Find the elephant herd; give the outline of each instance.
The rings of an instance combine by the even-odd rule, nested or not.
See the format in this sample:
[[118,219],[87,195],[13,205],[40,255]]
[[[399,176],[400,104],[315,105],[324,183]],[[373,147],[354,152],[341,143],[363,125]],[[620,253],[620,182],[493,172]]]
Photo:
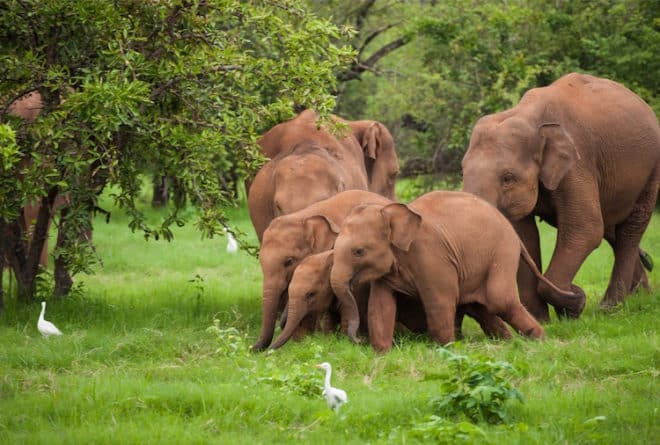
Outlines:
[[[443,344],[458,338],[464,314],[473,317],[489,337],[511,338],[507,323],[522,335],[541,339],[545,334],[540,322],[549,321],[549,305],[562,317],[578,317],[584,308],[587,296],[572,280],[588,255],[605,239],[614,251],[614,265],[601,307],[612,308],[640,286],[649,288],[645,270],[651,266],[639,244],[655,207],[660,181],[660,127],[653,109],[621,83],[573,72],[546,87],[530,89],[512,109],[482,117],[475,125],[462,165],[463,191],[431,191],[407,204],[396,202],[394,187],[399,168],[393,137],[384,125],[375,121],[347,121],[334,115],[325,123],[310,109],[266,132],[258,142],[269,159],[249,185],[248,202],[250,216],[261,245],[259,259],[263,274],[262,329],[253,349],[279,348],[291,338],[319,329],[328,332],[338,328],[357,343],[359,333],[367,334],[372,347],[381,352],[391,348],[396,323],[414,332],[427,333],[433,340]],[[541,255],[536,216],[557,228],[556,246],[545,274],[541,274]],[[282,314],[282,331],[273,342],[278,315]]]

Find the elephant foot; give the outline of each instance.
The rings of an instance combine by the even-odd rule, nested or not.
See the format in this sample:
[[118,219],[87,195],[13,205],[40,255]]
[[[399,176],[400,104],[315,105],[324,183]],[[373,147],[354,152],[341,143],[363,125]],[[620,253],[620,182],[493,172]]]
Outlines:
[[600,310],[604,312],[613,312],[617,309],[620,304],[620,302],[613,301],[605,299],[603,299],[599,305]]
[[362,340],[356,335],[349,335],[350,340],[354,343],[357,344],[361,344],[362,342]]
[[581,288],[571,283],[571,290],[575,296],[569,299],[563,298],[560,304],[554,305],[555,311],[559,319],[568,318],[578,319],[583,311],[586,304],[586,294]]
[[256,343],[249,347],[252,352],[259,352],[263,351],[268,348],[269,344],[270,346],[270,341],[266,341],[261,339],[259,339]]

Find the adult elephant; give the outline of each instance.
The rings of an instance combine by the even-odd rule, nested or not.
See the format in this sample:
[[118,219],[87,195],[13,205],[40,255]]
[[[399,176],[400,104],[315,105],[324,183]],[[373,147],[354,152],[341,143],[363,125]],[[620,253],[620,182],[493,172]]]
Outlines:
[[[339,134],[337,138],[341,144],[352,144],[356,140],[361,150],[362,162],[365,166],[369,191],[380,194],[391,199],[396,199],[395,192],[395,184],[399,170],[398,159],[393,138],[387,127],[378,121],[370,120],[349,121],[336,116],[330,116],[331,120],[342,123],[348,126],[350,131],[348,134]],[[319,125],[317,112],[308,109],[303,111],[296,117],[273,127],[260,138],[258,142],[264,155],[272,159],[278,154],[289,149],[299,143],[304,141],[311,140],[323,144],[322,140],[335,133],[334,129],[328,129],[326,125]]]
[[[314,203],[328,198],[342,191],[355,189],[367,190],[366,175],[363,166],[355,163],[355,157],[336,156],[315,142],[306,141],[297,144],[290,150],[277,155],[261,168],[250,185],[248,196],[248,206],[250,217],[259,240],[263,239],[263,233],[274,218],[300,210]],[[353,153],[358,149],[357,144],[353,144]],[[351,149],[348,141],[346,149]]]
[[481,118],[474,128],[468,149],[463,159],[463,190],[474,193],[496,206],[512,223],[539,267],[541,260],[538,231],[534,217],[538,216],[557,228],[556,245],[545,276],[560,288],[570,288],[582,294],[581,301],[567,300],[531,274],[527,266],[521,266],[518,277],[521,298],[526,307],[540,320],[548,320],[548,302],[560,315],[579,316],[585,305],[584,291],[571,283],[584,260],[605,238],[613,248],[615,259],[610,281],[600,306],[608,308],[619,303],[640,284],[648,282],[638,254],[640,241],[650,219],[656,201],[660,179],[660,127],[653,110],[636,95],[621,84],[589,75],[571,73],[546,87],[529,90],[514,108]]
[[485,306],[489,313],[497,315],[523,335],[539,338],[544,336],[544,330],[522,305],[518,297],[515,279],[521,254],[526,261],[533,263],[511,225],[497,209],[473,195],[459,192],[438,191],[424,194],[408,205],[397,203],[356,206],[344,220],[334,245],[334,260],[330,277],[332,287],[340,302],[349,337],[354,340],[359,324],[359,314],[352,288],[370,282],[371,288],[368,305],[368,328],[372,346],[379,351],[391,348],[396,309],[393,293],[399,292],[421,301],[427,320],[428,332],[433,340],[445,344],[455,339],[455,322],[458,305],[476,303]]

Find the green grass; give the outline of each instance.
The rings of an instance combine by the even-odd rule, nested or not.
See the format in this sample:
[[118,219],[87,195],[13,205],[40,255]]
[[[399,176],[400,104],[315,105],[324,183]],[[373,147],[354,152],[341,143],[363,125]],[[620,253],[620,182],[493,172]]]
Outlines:
[[[260,269],[257,261],[245,254],[230,255],[224,251],[225,239],[202,240],[190,225],[176,231],[173,243],[148,241],[126,229],[127,219],[114,209],[110,225],[96,219],[94,237],[104,265],[95,275],[78,277],[79,291],[62,301],[50,299],[46,314],[65,334],[45,341],[36,330],[39,304],[21,307],[9,300],[6,312],[0,316],[0,444],[106,443],[415,443],[410,429],[428,420],[432,412],[430,400],[440,395],[437,374],[446,367],[436,345],[423,336],[398,335],[394,350],[380,356],[365,345],[355,346],[342,336],[313,335],[271,354],[250,354],[246,347],[256,339],[260,325]],[[487,340],[472,320],[465,322],[466,340],[451,346],[456,351],[508,361],[519,371],[514,383],[526,401],[507,405],[511,421],[507,426],[478,425],[486,434],[477,442],[516,444],[657,443],[660,436],[658,366],[660,346],[657,324],[659,317],[660,274],[657,269],[650,276],[655,292],[630,297],[622,308],[608,315],[597,310],[611,269],[612,255],[605,244],[589,258],[576,279],[589,295],[586,309],[579,321],[553,321],[545,326],[548,339],[539,343],[518,338],[507,342]],[[325,360],[334,364],[333,384],[347,391],[350,402],[336,415],[328,410],[320,394],[298,391],[298,382],[320,384],[323,374],[312,365]],[[660,262],[660,215],[655,215],[642,244]],[[244,231],[252,232],[245,209],[230,209],[231,220]],[[545,228],[542,234],[546,264],[552,247],[554,232]],[[234,335],[223,342],[219,337],[225,328],[235,328]],[[218,319],[218,333],[206,331]]]

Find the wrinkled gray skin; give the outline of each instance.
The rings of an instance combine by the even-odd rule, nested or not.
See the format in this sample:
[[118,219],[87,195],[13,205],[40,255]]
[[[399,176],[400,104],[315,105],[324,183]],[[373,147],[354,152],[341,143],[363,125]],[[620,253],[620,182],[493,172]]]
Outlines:
[[653,110],[636,95],[622,85],[605,79],[574,73],[563,77],[549,86],[528,91],[514,108],[481,118],[473,129],[469,147],[463,159],[463,190],[476,194],[494,205],[511,221],[537,266],[541,266],[541,255],[535,215],[557,228],[557,241],[545,277],[562,289],[570,289],[582,295],[581,301],[563,298],[534,276],[526,265],[521,265],[518,276],[521,301],[538,320],[549,320],[548,304],[552,305],[560,316],[578,317],[584,308],[584,292],[572,282],[584,259],[605,239],[613,247],[615,260],[609,284],[601,304],[605,308],[616,305],[639,286],[649,286],[640,258],[639,243],[650,219],[657,197],[660,180],[660,126]]
[[258,341],[251,347],[256,351],[263,350],[270,345],[274,332],[277,313],[282,310],[287,300],[286,292],[293,273],[301,261],[309,255],[331,249],[340,225],[353,206],[365,204],[388,204],[390,200],[380,195],[366,191],[350,190],[338,194],[291,214],[275,218],[264,232],[259,257],[263,275],[262,312],[262,328]]
[[[485,306],[489,314],[497,315],[516,329],[519,333],[536,338],[544,337],[543,329],[521,304],[518,297],[515,279],[520,257],[533,264],[510,223],[491,205],[471,194],[456,192],[439,191],[425,194],[408,205],[398,203],[354,207],[344,221],[334,245],[334,259],[331,275],[331,285],[340,302],[349,337],[354,340],[359,323],[359,315],[352,289],[363,283],[371,283],[368,318],[370,335],[377,331],[376,338],[381,340],[376,349],[385,350],[391,347],[395,308],[393,293],[398,292],[420,300],[423,304],[430,336],[442,345],[455,339],[455,319],[458,305],[476,303]],[[373,305],[376,309],[372,312],[380,317],[371,318]]]

